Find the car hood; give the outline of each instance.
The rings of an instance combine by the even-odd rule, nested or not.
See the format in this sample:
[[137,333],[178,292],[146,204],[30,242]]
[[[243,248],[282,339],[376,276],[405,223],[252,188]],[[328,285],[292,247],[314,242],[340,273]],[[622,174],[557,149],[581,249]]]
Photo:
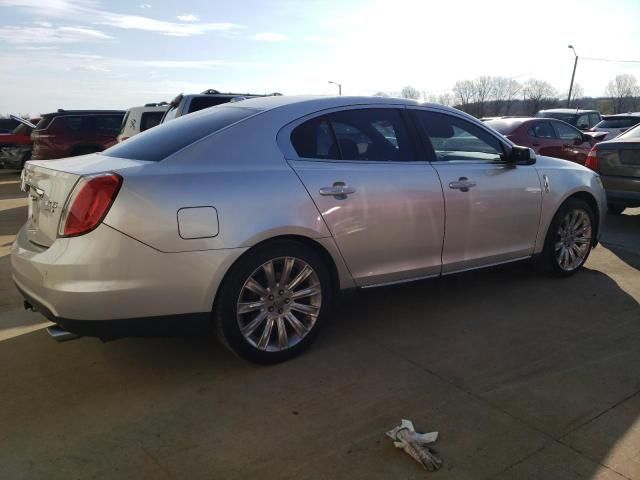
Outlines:
[[535,165],[536,167],[545,168],[568,169],[584,171],[594,173],[593,171],[577,163],[568,160],[560,159],[552,157],[537,155]]

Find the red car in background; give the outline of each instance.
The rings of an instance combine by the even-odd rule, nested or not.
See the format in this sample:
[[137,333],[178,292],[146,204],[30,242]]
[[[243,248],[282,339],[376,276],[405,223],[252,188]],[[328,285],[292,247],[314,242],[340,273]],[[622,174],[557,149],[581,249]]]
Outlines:
[[0,166],[4,168],[21,168],[27,160],[31,158],[32,144],[31,133],[35,126],[40,120],[40,118],[35,118],[28,120],[12,115],[11,118],[20,123],[16,127],[11,133],[0,133]]
[[538,154],[546,156],[564,159],[584,165],[588,154],[592,147],[606,136],[606,132],[583,132],[563,121],[547,118],[519,117],[504,117],[486,121],[485,124],[496,130],[517,145],[530,147]]

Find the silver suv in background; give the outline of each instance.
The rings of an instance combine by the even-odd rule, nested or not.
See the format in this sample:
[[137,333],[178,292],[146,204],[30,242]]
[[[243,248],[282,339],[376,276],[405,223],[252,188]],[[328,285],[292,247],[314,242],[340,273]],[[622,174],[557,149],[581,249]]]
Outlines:
[[143,106],[133,107],[128,109],[121,126],[120,131],[117,137],[117,141],[121,142],[140,133],[156,126],[160,123],[169,106],[168,102],[161,102],[159,103],[148,103]]
[[[185,95],[181,93],[170,102],[169,107],[162,119],[160,123],[165,123],[181,116],[207,108],[231,102],[240,101],[245,99],[269,96],[264,94],[236,93],[222,93],[214,89],[209,89],[199,94],[193,94]],[[270,96],[277,96],[282,94],[274,93]]]
[[603,116],[603,120],[594,126],[591,130],[597,132],[607,132],[607,134],[604,138],[604,140],[609,140],[617,136],[640,123],[640,112],[633,112],[624,114],[608,115]]

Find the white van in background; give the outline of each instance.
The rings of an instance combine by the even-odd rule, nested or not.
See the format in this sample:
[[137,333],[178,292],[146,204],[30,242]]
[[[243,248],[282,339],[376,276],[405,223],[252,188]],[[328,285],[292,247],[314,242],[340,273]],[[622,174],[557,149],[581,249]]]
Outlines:
[[159,124],[169,107],[168,102],[162,102],[158,103],[150,103],[143,106],[133,107],[128,110],[123,120],[119,135],[117,137],[117,141],[121,142],[135,135]]

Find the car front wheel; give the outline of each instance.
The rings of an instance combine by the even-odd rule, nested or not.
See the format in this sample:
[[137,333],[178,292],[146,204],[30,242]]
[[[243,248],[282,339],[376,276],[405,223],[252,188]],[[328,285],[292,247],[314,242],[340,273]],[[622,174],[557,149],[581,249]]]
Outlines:
[[229,271],[221,287],[214,310],[214,317],[219,338],[236,354],[254,363],[277,363],[298,355],[313,341],[323,320],[331,306],[333,294],[330,275],[324,260],[315,250],[293,241],[284,240],[274,242],[257,247],[240,258]]
[[595,225],[595,214],[587,202],[576,198],[570,198],[558,210],[552,221],[547,234],[543,251],[540,260],[544,269],[554,276],[566,277],[573,274],[585,264],[594,243]]

